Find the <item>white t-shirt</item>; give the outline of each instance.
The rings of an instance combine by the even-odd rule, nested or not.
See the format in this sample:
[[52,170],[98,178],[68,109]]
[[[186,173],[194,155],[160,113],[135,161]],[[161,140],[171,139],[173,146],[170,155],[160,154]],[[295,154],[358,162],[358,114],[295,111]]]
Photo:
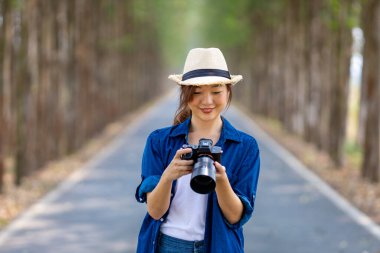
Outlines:
[[176,192],[171,204],[168,216],[165,222],[161,224],[160,231],[164,234],[177,238],[190,241],[199,241],[204,239],[208,194],[198,194],[191,189],[190,184],[191,174],[178,178],[176,186]]

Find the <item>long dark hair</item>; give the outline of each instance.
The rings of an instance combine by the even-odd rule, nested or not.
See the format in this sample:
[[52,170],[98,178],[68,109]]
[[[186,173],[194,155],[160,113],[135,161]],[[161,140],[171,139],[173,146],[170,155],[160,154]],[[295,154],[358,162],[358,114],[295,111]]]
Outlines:
[[[176,111],[174,118],[173,125],[177,125],[183,122],[189,117],[191,116],[191,111],[189,107],[188,108],[188,103],[193,99],[193,95],[195,90],[197,86],[192,86],[182,85],[180,89],[181,93],[180,94],[179,101],[179,105]],[[229,94],[226,110],[228,108],[231,102],[232,98],[232,93],[231,84],[226,84],[226,87]]]

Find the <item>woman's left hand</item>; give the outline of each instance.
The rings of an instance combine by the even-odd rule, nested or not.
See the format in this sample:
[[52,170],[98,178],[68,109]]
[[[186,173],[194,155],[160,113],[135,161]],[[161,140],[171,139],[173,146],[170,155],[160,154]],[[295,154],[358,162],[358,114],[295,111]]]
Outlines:
[[238,222],[241,218],[243,213],[244,208],[242,203],[238,196],[236,195],[231,186],[226,173],[226,168],[218,162],[213,162],[216,169],[216,190],[218,202],[224,216],[230,224],[234,224]]
[[226,172],[226,168],[218,162],[216,161],[215,160],[214,165],[216,169],[216,179],[217,183],[219,181],[228,179],[227,176]]

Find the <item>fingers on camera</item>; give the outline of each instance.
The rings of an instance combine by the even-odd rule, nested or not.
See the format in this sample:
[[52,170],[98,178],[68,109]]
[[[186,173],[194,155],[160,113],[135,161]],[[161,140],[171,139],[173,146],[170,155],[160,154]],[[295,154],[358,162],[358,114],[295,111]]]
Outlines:
[[182,149],[177,150],[176,155],[178,156],[182,156],[180,155],[185,154],[191,152],[191,148],[184,148],[186,149],[180,148]]

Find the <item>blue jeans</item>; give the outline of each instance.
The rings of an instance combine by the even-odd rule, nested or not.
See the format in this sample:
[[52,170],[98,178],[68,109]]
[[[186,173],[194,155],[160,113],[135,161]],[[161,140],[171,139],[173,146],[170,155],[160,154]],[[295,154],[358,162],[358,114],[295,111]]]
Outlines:
[[205,253],[204,248],[204,241],[188,241],[180,239],[175,238],[164,234],[160,233],[158,241],[158,253]]

